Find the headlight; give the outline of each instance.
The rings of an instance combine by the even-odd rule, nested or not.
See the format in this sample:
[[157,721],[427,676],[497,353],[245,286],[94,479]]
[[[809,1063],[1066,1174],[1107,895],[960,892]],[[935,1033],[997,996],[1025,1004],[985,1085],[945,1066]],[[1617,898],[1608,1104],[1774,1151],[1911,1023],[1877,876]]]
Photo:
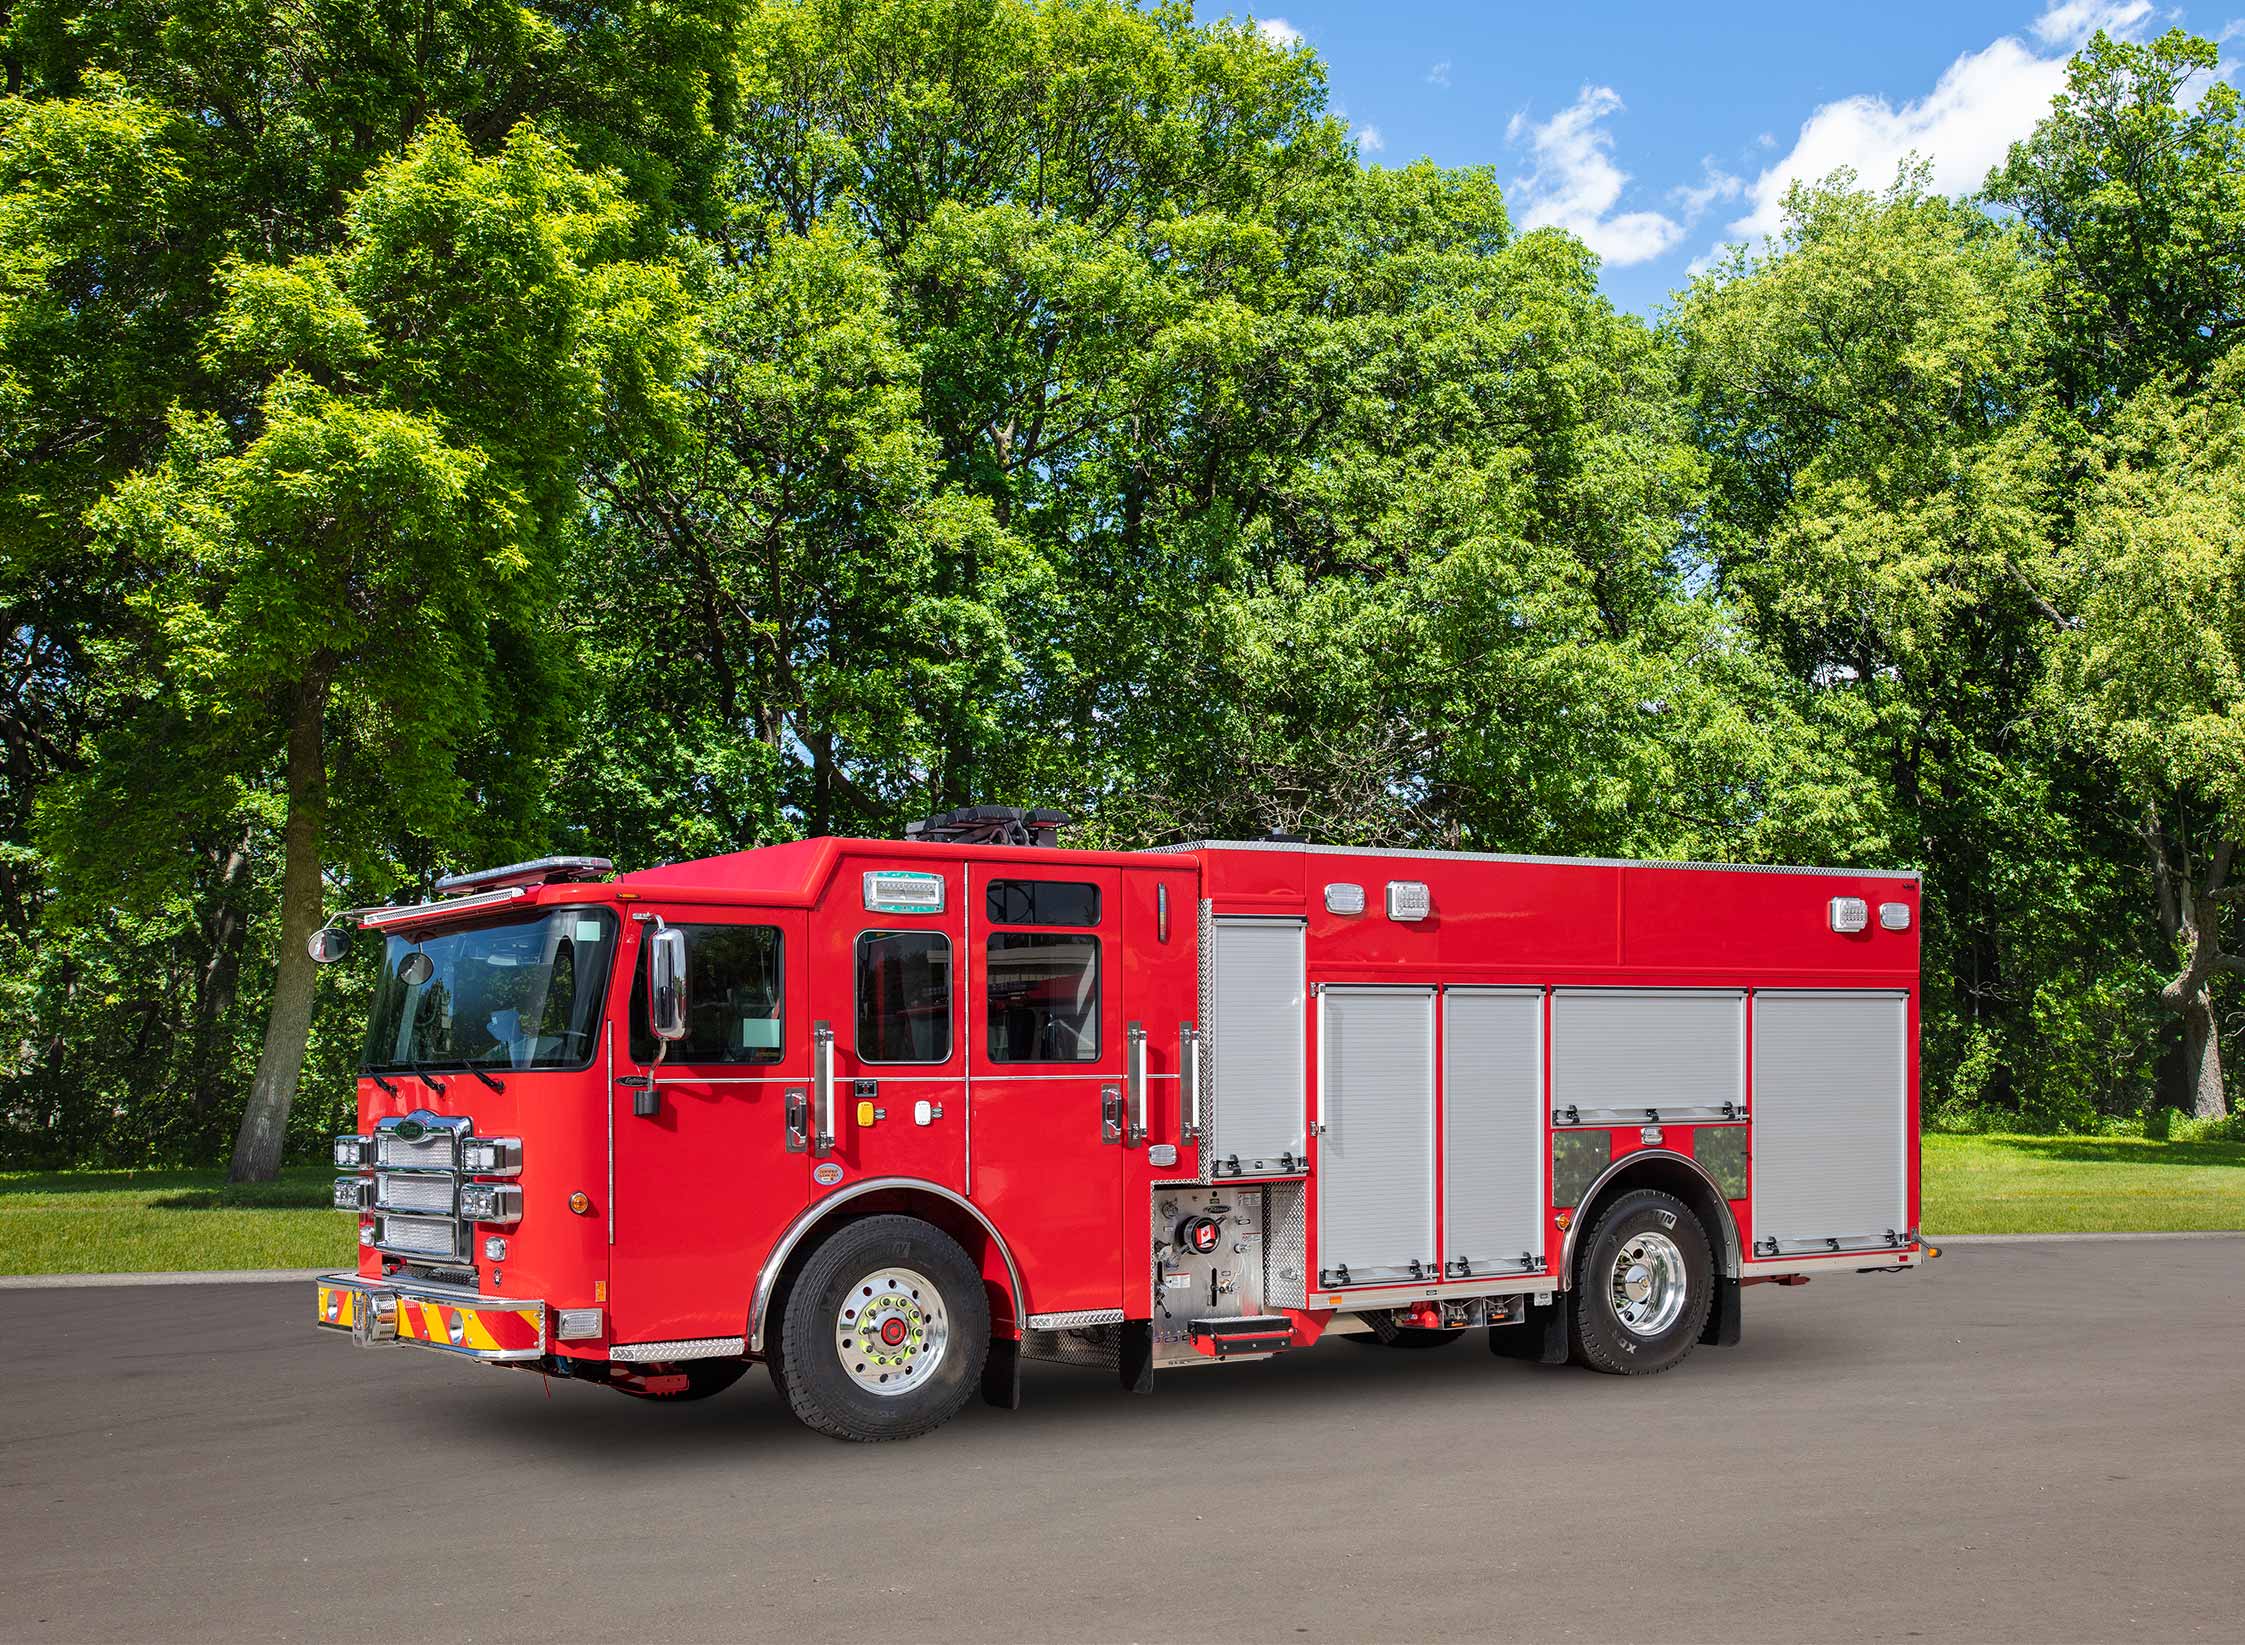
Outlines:
[[460,1213],[465,1220],[480,1223],[510,1224],[518,1221],[521,1213],[521,1188],[508,1184],[468,1183],[461,1185],[459,1199]]
[[359,1168],[366,1162],[367,1138],[363,1136],[338,1136],[333,1139],[333,1162],[337,1168],[351,1170]]
[[372,1182],[362,1177],[345,1177],[334,1181],[332,1202],[335,1208],[356,1211],[366,1209],[371,1203]]
[[511,1176],[520,1172],[522,1161],[522,1145],[519,1138],[471,1138],[463,1144],[462,1162],[464,1170],[470,1175]]

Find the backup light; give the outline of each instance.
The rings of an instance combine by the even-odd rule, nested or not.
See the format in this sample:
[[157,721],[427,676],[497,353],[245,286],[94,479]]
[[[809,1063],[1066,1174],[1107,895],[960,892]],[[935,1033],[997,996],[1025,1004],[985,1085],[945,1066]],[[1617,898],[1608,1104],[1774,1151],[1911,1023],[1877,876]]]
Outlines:
[[1386,912],[1389,919],[1401,922],[1414,922],[1424,920],[1431,911],[1431,898],[1428,886],[1422,882],[1390,881],[1386,887]]
[[1866,900],[1856,897],[1834,897],[1828,905],[1828,918],[1831,931],[1846,934],[1864,931],[1868,927],[1869,912]]
[[462,1185],[459,1192],[460,1215],[467,1221],[479,1223],[510,1224],[519,1220],[521,1212],[521,1189],[509,1184],[468,1183]]
[[599,1338],[603,1333],[603,1311],[598,1308],[584,1309],[564,1309],[557,1312],[556,1337],[561,1340],[582,1340]]

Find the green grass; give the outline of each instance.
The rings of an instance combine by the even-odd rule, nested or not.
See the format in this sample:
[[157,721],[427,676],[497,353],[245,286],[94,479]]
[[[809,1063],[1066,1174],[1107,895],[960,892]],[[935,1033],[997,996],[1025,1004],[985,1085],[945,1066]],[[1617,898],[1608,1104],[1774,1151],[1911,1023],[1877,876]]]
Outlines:
[[[355,1260],[354,1221],[327,1204],[333,1172],[325,1167],[296,1167],[273,1185],[229,1186],[217,1170],[0,1173],[0,1274],[351,1267]],[[1931,1237],[1969,1233],[2245,1229],[2245,1144],[2158,1142],[2132,1138],[1928,1135],[1924,1140],[1924,1226]]]
[[220,1170],[79,1171],[47,1173],[0,1173],[0,1273],[15,1274],[340,1267],[356,1265],[355,1218],[330,1208],[333,1170],[321,1167],[288,1168],[276,1184],[229,1186]]
[[1929,1236],[1986,1233],[2245,1230],[2245,1144],[2161,1142],[2138,1138],[1928,1135],[1923,1140],[1923,1227]]

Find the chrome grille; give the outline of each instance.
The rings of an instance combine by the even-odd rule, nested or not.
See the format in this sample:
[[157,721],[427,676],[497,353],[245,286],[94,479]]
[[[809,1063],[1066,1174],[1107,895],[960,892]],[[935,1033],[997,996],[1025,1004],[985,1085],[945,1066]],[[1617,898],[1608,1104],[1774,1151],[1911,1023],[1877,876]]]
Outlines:
[[456,1254],[456,1224],[447,1219],[385,1216],[378,1223],[378,1246],[395,1251],[448,1258]]
[[449,1217],[454,1211],[455,1180],[451,1175],[417,1174],[404,1175],[384,1173],[377,1177],[377,1204],[380,1208],[433,1213]]
[[455,1164],[455,1138],[449,1131],[440,1130],[409,1141],[390,1131],[377,1131],[375,1140],[376,1164],[383,1167],[451,1170]]

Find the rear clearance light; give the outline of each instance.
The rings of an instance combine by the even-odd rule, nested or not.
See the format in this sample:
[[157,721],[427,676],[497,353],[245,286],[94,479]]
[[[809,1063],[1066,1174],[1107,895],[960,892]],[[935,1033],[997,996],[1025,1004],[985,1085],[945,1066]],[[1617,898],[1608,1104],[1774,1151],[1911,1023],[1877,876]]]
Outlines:
[[333,1185],[332,1202],[336,1209],[359,1211],[369,1208],[372,1202],[372,1183],[365,1178],[354,1176],[337,1179]]
[[1867,930],[1869,916],[1868,905],[1864,899],[1855,897],[1837,897],[1830,900],[1827,912],[1831,931],[1846,934]]
[[333,1139],[333,1163],[337,1168],[345,1170],[356,1170],[367,1163],[368,1139],[362,1135],[338,1136]]
[[376,1192],[372,1203],[381,1209],[425,1213],[449,1216],[454,1212],[454,1179],[450,1176],[382,1173],[376,1179]]
[[487,1176],[513,1176],[520,1172],[522,1164],[522,1142],[516,1138],[469,1138],[462,1146],[462,1168],[467,1174]]
[[521,1214],[521,1188],[510,1184],[468,1183],[460,1187],[459,1210],[463,1220],[479,1223],[510,1224],[519,1221]]
[[1889,902],[1880,904],[1879,919],[1882,928],[1891,931],[1903,931],[1909,929],[1911,924],[1911,908],[1905,903]]
[[603,1335],[603,1312],[600,1308],[558,1310],[555,1336],[560,1340],[581,1340],[596,1339]]

